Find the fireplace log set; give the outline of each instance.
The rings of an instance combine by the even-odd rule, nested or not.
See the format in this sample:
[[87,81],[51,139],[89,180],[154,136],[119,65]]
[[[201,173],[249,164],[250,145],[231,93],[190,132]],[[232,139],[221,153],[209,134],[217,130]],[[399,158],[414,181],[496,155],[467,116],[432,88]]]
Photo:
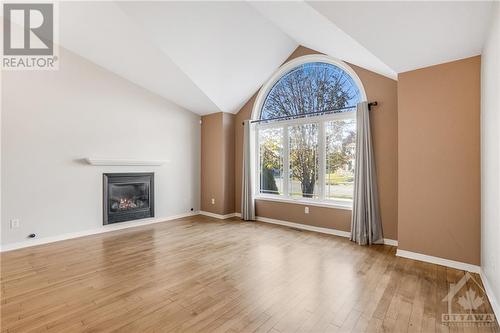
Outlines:
[[103,175],[103,216],[104,224],[114,223],[146,218],[150,217],[154,217],[154,173],[107,173]]

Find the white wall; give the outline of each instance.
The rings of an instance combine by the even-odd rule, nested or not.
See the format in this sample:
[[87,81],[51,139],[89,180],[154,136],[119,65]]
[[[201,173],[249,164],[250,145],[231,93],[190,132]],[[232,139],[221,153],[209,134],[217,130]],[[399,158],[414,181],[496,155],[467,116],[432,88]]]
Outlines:
[[[102,172],[155,172],[156,217],[167,217],[190,212],[190,208],[199,209],[200,147],[200,117],[165,100],[68,51],[61,48],[59,71],[2,72],[2,120],[1,124],[2,190],[1,240],[3,245],[26,241],[28,233],[36,233],[38,239],[93,229],[102,228]],[[170,160],[167,164],[157,167],[98,167],[85,164],[81,159],[88,156],[107,158]],[[20,229],[10,229],[9,221],[15,218],[20,219]]]
[[482,62],[481,128],[481,169],[482,195],[481,248],[481,260],[483,276],[488,288],[490,299],[494,304],[496,315],[500,317],[499,309],[500,293],[500,166],[500,44],[500,3],[496,2],[495,6],[492,25],[489,37],[483,51]]

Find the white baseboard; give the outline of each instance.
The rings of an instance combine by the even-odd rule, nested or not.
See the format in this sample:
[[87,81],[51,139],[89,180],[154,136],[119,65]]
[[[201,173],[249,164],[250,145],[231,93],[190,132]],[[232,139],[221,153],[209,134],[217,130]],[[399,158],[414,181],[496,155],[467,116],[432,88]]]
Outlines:
[[480,274],[482,282],[485,288],[486,293],[489,301],[496,317],[498,320],[500,317],[500,304],[494,293],[490,283],[482,268],[480,270]]
[[476,273],[480,273],[480,268],[479,266],[447,259],[442,258],[418,253],[404,250],[398,249],[396,253],[396,256],[427,262],[444,266],[466,271]]
[[335,229],[319,227],[308,225],[291,222],[263,217],[257,216],[256,219],[258,221],[267,223],[280,225],[289,227],[299,229],[311,231],[344,237],[350,238],[350,232],[344,231],[339,230]]
[[98,228],[70,233],[54,236],[40,238],[36,238],[20,242],[4,245],[0,247],[0,252],[5,252],[23,248],[71,239],[118,230],[147,225],[182,218],[200,214],[197,212],[190,212],[188,213],[175,215],[167,217],[159,217],[139,220],[127,222],[104,225]]
[[226,219],[238,216],[237,213],[232,213],[224,215],[213,213],[205,211],[199,211],[199,214],[215,218],[222,219]]
[[[202,211],[197,212],[192,212],[166,217],[153,218],[107,225],[98,228],[59,235],[28,240],[20,242],[0,246],[0,252],[5,252],[28,247],[66,240],[123,229],[147,225],[176,219],[195,215],[199,214],[220,219],[227,219],[233,217],[241,217],[241,213],[234,213],[223,215]],[[350,232],[327,228],[318,227],[269,218],[263,217],[256,217],[258,221],[290,227],[305,230],[334,235],[349,238]],[[397,246],[397,241],[388,239],[384,239],[384,244]]]
[[398,247],[398,242],[397,240],[389,239],[384,238],[384,245],[389,245],[391,246]]
[[[286,226],[294,228],[322,233],[335,235],[343,237],[350,238],[350,232],[334,229],[328,228],[318,227],[297,223],[281,220],[273,219],[265,217],[257,216],[256,219],[258,221],[275,224]],[[390,239],[384,239],[384,244],[397,247],[399,241]],[[241,213],[235,213],[235,217],[241,217]]]

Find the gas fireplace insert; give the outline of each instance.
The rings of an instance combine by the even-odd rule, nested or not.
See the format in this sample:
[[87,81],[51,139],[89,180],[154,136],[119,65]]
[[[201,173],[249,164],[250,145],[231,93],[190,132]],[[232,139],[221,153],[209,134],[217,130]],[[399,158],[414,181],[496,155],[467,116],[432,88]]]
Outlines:
[[103,178],[103,225],[152,217],[154,217],[154,173],[104,173]]

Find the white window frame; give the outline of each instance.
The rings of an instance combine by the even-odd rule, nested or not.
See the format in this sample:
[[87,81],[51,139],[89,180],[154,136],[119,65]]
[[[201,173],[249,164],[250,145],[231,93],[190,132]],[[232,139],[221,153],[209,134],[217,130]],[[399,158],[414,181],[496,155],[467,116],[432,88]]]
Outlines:
[[[334,120],[347,119],[351,119],[355,118],[355,112],[345,112],[318,116],[311,116],[295,119],[274,121],[258,123],[253,126],[255,142],[254,162],[255,174],[255,199],[259,200],[263,200],[304,204],[313,206],[328,207],[351,210],[352,208],[352,200],[348,199],[325,199],[326,155],[326,145],[325,130],[326,122]],[[319,199],[313,198],[293,198],[289,196],[288,186],[289,182],[289,151],[288,128],[291,125],[304,124],[309,124],[314,123],[319,124],[318,142],[319,158],[319,168],[318,181],[320,188],[318,189]],[[266,128],[279,128],[283,128],[283,195],[264,194],[260,193],[260,148],[258,130]],[[268,94],[276,82],[293,69],[306,63],[311,63],[318,62],[331,64],[344,70],[353,80],[359,89],[361,102],[367,100],[364,88],[360,79],[354,70],[344,62],[325,55],[317,55],[308,55],[296,58],[288,62],[279,68],[263,86],[260,90],[255,101],[252,112],[251,120],[259,120],[261,111],[265,100]]]
[[[255,187],[256,199],[263,200],[289,202],[346,209],[352,209],[352,200],[348,199],[325,199],[326,155],[326,139],[325,132],[326,124],[331,121],[347,119],[355,119],[355,112],[345,112],[343,113],[333,114],[321,116],[313,116],[297,119],[288,120],[257,124],[255,126],[255,148],[256,146]],[[294,198],[289,196],[288,186],[290,177],[289,168],[289,141],[288,130],[289,126],[301,125],[304,124],[318,124],[318,154],[319,158],[318,175],[318,190],[319,198]],[[260,129],[283,128],[283,184],[282,195],[260,193],[261,154],[260,150],[259,133]]]

